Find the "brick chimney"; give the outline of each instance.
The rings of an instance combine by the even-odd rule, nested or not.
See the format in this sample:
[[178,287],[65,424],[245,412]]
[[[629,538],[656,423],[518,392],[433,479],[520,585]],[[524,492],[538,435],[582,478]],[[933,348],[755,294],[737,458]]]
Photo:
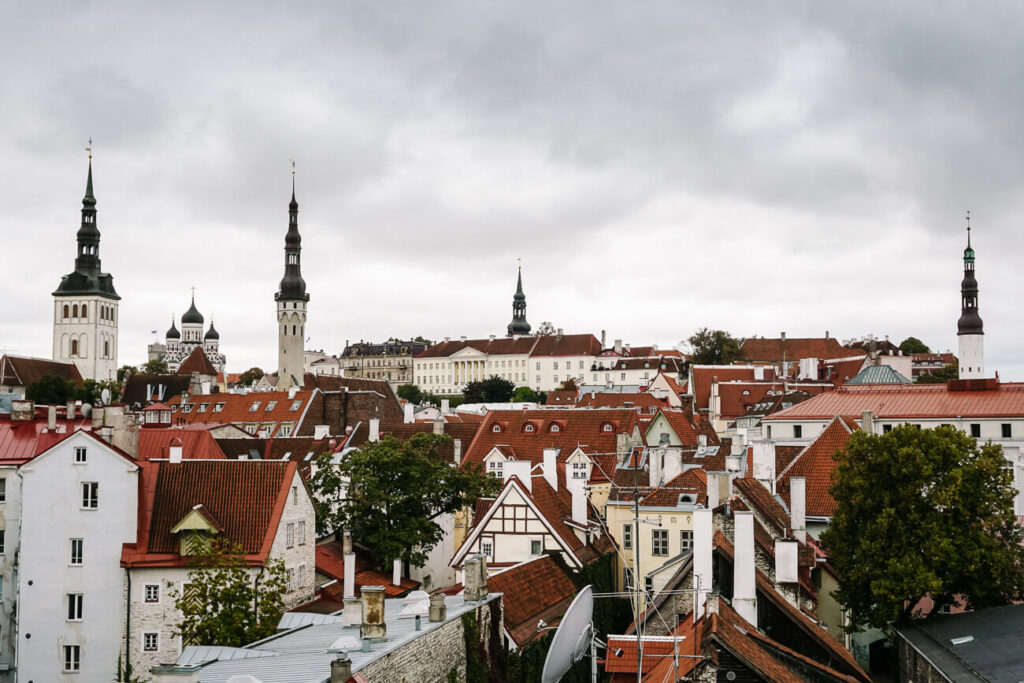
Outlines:
[[364,639],[377,640],[385,638],[387,634],[387,629],[385,619],[385,588],[381,586],[363,586],[361,590],[362,606],[362,622],[360,628],[360,637]]

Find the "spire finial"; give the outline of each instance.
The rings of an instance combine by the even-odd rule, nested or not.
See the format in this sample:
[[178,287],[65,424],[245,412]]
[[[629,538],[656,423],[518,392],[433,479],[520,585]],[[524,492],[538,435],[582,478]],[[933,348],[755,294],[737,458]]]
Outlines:
[[91,135],[88,141],[88,145],[85,149],[88,153],[88,157],[91,161],[92,155],[92,140]]
[[293,184],[293,188],[292,201],[295,202],[295,181],[296,165],[294,157],[289,159],[291,166],[291,171]]
[[970,224],[970,210],[967,210],[966,217],[967,225],[968,247],[969,249],[971,245],[970,240],[971,227]]
[[192,302],[194,305],[195,286],[191,287],[191,296]]

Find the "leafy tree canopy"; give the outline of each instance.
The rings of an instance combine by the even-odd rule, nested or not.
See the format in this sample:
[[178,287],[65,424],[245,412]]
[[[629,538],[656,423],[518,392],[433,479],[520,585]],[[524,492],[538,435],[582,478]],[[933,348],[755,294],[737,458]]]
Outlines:
[[239,375],[239,383],[243,385],[251,385],[263,377],[265,373],[260,367],[252,367]]
[[143,367],[143,372],[150,374],[165,374],[169,372],[167,362],[159,359],[148,361]]
[[77,398],[76,393],[81,389],[73,382],[54,375],[45,375],[36,382],[27,386],[25,395],[27,399],[41,405],[64,405],[70,400]]
[[931,349],[919,339],[911,336],[905,339],[900,343],[899,348],[905,355],[924,353],[931,353]]
[[499,489],[499,480],[485,474],[478,466],[468,464],[456,468],[438,453],[439,448],[450,443],[450,436],[420,433],[403,442],[389,435],[377,442],[369,442],[345,455],[339,464],[332,464],[330,453],[318,457],[316,471],[310,480],[317,504],[317,534],[349,530],[356,541],[370,549],[383,569],[389,569],[394,559],[399,558],[416,566],[423,566],[429,550],[442,540],[443,532],[435,520],[442,515],[454,512],[474,503],[481,496],[493,495]]
[[182,619],[177,632],[186,644],[213,644],[236,647],[273,635],[284,610],[283,598],[287,585],[287,572],[281,560],[268,562],[259,578],[245,565],[244,554],[240,548],[217,540],[192,558],[184,592],[168,581],[167,586]]
[[515,389],[511,398],[511,402],[538,402],[539,395],[531,388],[527,386],[520,386]]
[[534,332],[534,336],[548,336],[556,334],[557,330],[551,321],[542,321]]
[[420,404],[423,398],[423,393],[415,384],[404,384],[399,386],[396,392],[397,396],[413,404]]
[[413,339],[413,341],[424,343],[428,346],[434,345],[434,341],[425,338],[421,336],[418,336]]
[[570,377],[563,381],[559,387],[559,390],[568,391],[578,391],[578,387],[576,378]]
[[721,330],[710,330],[705,327],[694,333],[688,340],[691,350],[691,362],[695,364],[729,364],[739,355],[743,340],[732,337],[729,332]]
[[959,375],[958,363],[947,364],[942,370],[930,372],[922,372],[913,382],[920,384],[940,384],[952,379],[958,379]]
[[501,403],[508,402],[516,388],[514,383],[492,374],[487,380],[471,382],[466,386],[463,393],[466,403]]
[[829,529],[822,533],[821,540],[843,581],[835,596],[850,611],[852,630],[865,625],[880,628],[903,624],[918,616],[914,607],[928,594],[935,600],[935,610],[959,598],[971,609],[1002,605],[1019,598],[1024,590],[1024,530],[1016,522],[1013,505],[1016,490],[1000,446],[989,443],[981,446],[971,437],[952,427],[925,429],[906,424],[881,435],[853,434],[844,453],[838,452],[831,494],[838,504]]

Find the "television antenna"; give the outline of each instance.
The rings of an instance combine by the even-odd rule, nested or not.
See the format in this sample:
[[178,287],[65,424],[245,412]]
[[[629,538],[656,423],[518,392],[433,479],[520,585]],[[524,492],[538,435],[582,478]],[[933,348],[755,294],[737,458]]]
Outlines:
[[574,599],[563,616],[553,638],[546,657],[541,679],[542,683],[557,683],[568,671],[576,663],[590,650],[592,675],[596,676],[596,644],[592,622],[593,612],[593,587],[589,585],[581,590]]

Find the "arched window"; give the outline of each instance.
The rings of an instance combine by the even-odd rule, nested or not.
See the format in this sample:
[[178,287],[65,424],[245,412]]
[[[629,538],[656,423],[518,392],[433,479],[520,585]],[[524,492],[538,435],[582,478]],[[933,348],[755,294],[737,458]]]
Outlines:
[[296,327],[294,324],[292,327],[292,334],[293,336],[296,335]]
[[78,306],[79,305],[75,304],[72,309],[72,314],[74,318],[78,318],[79,317],[78,310]]
[[63,307],[63,318],[66,319],[69,317],[70,311],[69,307],[66,303]]
[[104,357],[109,359],[110,355],[110,342],[105,340],[104,345]]
[[285,335],[287,335],[287,325],[284,325],[282,330],[282,334]]
[[492,432],[501,432],[501,428],[500,425],[496,424],[492,426]]
[[81,315],[84,319],[88,317],[87,310],[87,306],[88,305],[84,304],[82,306]]
[[78,339],[72,339],[70,345],[70,355],[73,357],[78,355]]

